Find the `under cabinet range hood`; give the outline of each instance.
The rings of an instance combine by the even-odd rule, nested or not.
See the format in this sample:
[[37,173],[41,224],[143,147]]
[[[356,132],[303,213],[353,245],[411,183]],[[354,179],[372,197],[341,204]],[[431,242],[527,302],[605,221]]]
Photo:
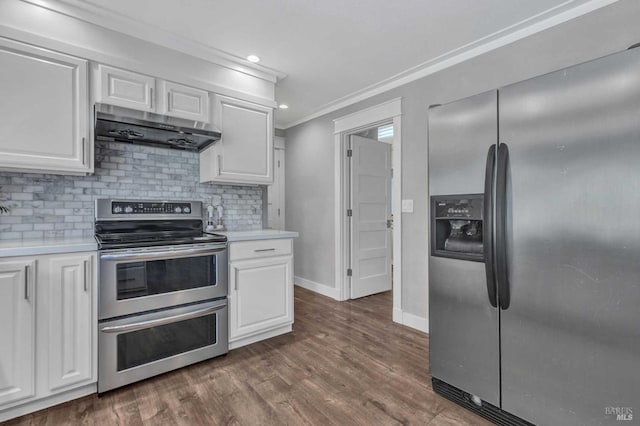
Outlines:
[[200,151],[217,141],[221,138],[221,133],[211,125],[207,123],[172,117],[115,106],[95,103],[95,134],[96,140],[126,142],[138,144],[151,145],[168,148],[195,151]]

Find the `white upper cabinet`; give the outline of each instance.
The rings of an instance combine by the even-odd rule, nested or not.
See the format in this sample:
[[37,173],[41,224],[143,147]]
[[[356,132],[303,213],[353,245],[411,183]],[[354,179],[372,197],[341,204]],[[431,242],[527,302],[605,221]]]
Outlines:
[[209,95],[207,91],[194,88],[163,80],[159,80],[159,92],[161,95],[158,100],[158,111],[159,113],[181,118],[203,122],[210,122],[209,109]]
[[84,174],[93,172],[92,144],[90,140],[88,93],[88,62],[82,59],[6,39],[0,38],[0,118],[0,169],[21,171],[50,172],[62,174]]
[[210,122],[209,95],[207,91],[152,77],[104,65],[98,64],[96,73],[96,101],[102,103],[162,114],[185,119],[203,122]]
[[200,162],[200,173],[202,182],[218,182],[244,184],[273,184],[273,109],[268,107],[221,95],[215,95],[213,103],[214,111],[214,123],[220,130],[222,134],[221,140],[201,153]]
[[155,108],[153,100],[153,93],[155,89],[155,78],[99,64],[97,74],[97,88],[96,99],[98,102],[140,110],[154,112]]

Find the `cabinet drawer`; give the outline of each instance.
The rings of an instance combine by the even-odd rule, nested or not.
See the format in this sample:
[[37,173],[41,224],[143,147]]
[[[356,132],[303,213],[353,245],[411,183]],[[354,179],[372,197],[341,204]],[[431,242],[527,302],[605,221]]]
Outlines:
[[258,258],[285,255],[290,255],[292,252],[292,239],[272,239],[270,240],[259,240],[239,242],[232,242],[230,245],[229,256],[229,260],[232,261],[243,259]]

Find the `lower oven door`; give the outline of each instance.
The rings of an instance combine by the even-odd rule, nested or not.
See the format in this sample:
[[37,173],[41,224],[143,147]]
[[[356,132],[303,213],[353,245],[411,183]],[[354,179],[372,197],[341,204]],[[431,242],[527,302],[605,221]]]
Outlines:
[[100,276],[99,319],[103,320],[121,316],[227,296],[227,251],[226,244],[204,244],[200,245],[183,245],[130,249],[106,250],[100,252]]
[[223,299],[112,320],[99,322],[98,392],[102,392],[223,354],[228,353],[228,323],[227,300]]

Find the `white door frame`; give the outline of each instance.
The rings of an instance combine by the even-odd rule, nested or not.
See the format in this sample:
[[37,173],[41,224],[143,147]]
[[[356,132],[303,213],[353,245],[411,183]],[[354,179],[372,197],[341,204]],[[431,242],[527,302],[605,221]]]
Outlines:
[[337,290],[338,300],[348,300],[350,295],[350,280],[347,274],[346,258],[349,252],[349,243],[347,210],[349,193],[344,189],[347,176],[346,146],[350,135],[380,124],[392,122],[394,134],[392,146],[393,192],[394,217],[393,238],[393,319],[396,323],[402,321],[402,272],[401,268],[402,262],[402,218],[401,211],[402,185],[401,118],[401,98],[397,98],[345,116],[334,120],[334,181],[335,219],[335,278]]

